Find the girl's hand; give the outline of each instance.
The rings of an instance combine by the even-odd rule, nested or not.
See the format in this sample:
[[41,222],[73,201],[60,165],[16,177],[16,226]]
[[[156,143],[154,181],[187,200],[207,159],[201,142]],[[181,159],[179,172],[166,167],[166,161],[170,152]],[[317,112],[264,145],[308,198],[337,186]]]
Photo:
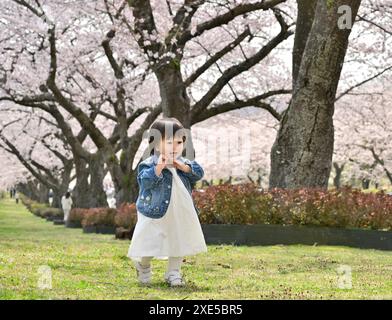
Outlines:
[[160,155],[158,159],[155,171],[157,176],[160,176],[163,169],[167,167],[168,165],[167,157],[165,155],[161,154]]
[[189,173],[191,171],[191,167],[182,162],[177,159],[174,159],[173,162],[174,166],[179,169],[187,173]]
[[163,168],[167,165],[166,156],[164,154],[160,154],[159,159],[158,157],[157,165],[159,165]]
[[169,154],[171,153],[163,155],[163,159],[164,159],[166,164],[166,168],[170,167],[174,167],[174,159],[173,154]]

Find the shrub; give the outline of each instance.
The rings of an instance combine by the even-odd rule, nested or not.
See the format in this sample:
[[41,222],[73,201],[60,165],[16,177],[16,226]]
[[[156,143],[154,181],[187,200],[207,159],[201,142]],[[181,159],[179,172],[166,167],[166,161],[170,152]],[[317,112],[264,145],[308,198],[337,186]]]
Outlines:
[[72,208],[70,212],[68,220],[69,220],[69,222],[77,223],[81,223],[84,218],[84,215],[87,213],[88,209],[80,208]]
[[135,226],[137,219],[137,214],[136,207],[135,203],[129,204],[124,202],[118,209],[110,208],[93,208],[87,209],[75,208],[71,209],[69,221],[76,223],[81,223],[83,227],[90,226],[110,226],[121,227],[127,229],[131,229]]
[[20,193],[19,196],[20,200],[23,204],[24,205],[26,206],[29,211],[31,211],[31,205],[33,202],[34,201],[28,198],[24,195]]
[[37,203],[32,203],[30,207],[31,208],[30,211],[34,214],[40,217],[42,217],[41,212],[47,208],[47,206],[43,204]]
[[257,224],[309,225],[314,226],[340,227],[351,228],[363,228],[392,230],[392,197],[383,192],[375,193],[364,193],[359,190],[348,187],[340,189],[325,190],[317,188],[299,189],[288,190],[284,189],[272,189],[268,191],[262,191],[250,183],[239,185],[226,185],[212,186],[193,192],[195,203],[200,211],[200,219],[201,223]]
[[193,194],[196,205],[199,209],[204,223],[230,223],[247,224],[263,218],[258,214],[265,207],[269,205],[270,199],[260,197],[260,192],[254,184],[248,183],[249,184],[224,185],[212,186],[206,189],[193,190]]
[[120,205],[121,206],[117,209],[117,213],[115,217],[115,223],[116,227],[122,227],[126,229],[133,229],[136,224],[137,220],[137,215],[136,204],[134,203],[130,204],[128,203],[124,203]]
[[114,220],[117,212],[117,210],[113,208],[91,208],[86,211],[81,222],[83,227],[90,226],[98,226],[96,225],[105,226],[114,226],[115,224]]
[[30,199],[26,197],[21,197],[21,200],[23,204],[27,207],[27,209],[35,215],[41,217],[43,217],[42,213],[47,209],[49,209],[46,204],[37,202]]
[[[72,208],[69,217],[69,222],[82,225],[83,226],[96,226],[100,225],[105,226],[112,226],[121,227],[127,229],[133,229],[137,221],[137,217],[136,204],[123,203],[118,209],[108,208],[91,208],[87,209],[83,208]],[[51,217],[58,218],[63,218],[63,213],[60,209],[48,207],[44,204],[36,202],[21,194],[21,201],[32,213],[40,217],[45,218]]]
[[29,198],[22,194],[20,194],[20,199],[22,203],[26,206],[29,211],[33,213],[33,214],[42,218],[49,218],[47,217],[55,218],[59,218],[59,219],[63,218],[63,214],[62,210],[57,208],[49,207],[46,204],[37,202]]
[[46,208],[39,209],[40,215],[41,217],[46,218],[50,218],[48,217],[62,219],[64,216],[62,210],[57,208],[46,207]]
[[27,210],[31,210],[31,206],[34,202],[34,201],[21,194],[20,195],[20,199],[23,204],[29,209]]

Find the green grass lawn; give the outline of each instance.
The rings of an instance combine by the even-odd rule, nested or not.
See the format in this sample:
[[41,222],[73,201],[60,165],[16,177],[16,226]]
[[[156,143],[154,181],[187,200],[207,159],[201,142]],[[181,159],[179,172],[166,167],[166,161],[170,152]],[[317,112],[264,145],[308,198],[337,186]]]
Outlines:
[[[129,241],[115,240],[113,235],[83,234],[82,229],[70,229],[58,226],[34,216],[24,208],[22,204],[17,205],[10,199],[0,200],[0,299],[392,299],[392,252],[373,250],[366,250],[332,246],[305,246],[301,245],[289,246],[208,246],[208,252],[194,256],[187,257],[182,269],[187,285],[182,288],[169,288],[162,279],[166,266],[166,261],[153,260],[153,282],[149,288],[138,285],[132,261],[126,257]],[[352,273],[352,289],[339,289],[337,283],[339,265],[350,265]],[[52,289],[40,289],[37,284],[39,276],[38,269],[42,266],[49,266],[52,271]]]

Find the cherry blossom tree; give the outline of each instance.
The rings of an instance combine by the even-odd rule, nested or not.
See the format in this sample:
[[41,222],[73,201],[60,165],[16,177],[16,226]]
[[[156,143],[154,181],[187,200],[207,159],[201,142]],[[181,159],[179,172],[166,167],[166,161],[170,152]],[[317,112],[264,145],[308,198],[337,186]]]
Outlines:
[[[333,72],[332,97],[326,102],[331,110],[331,102],[343,101],[342,97],[356,93],[365,84],[389,72],[388,26],[389,16],[380,14],[386,8],[373,1],[363,0],[346,54],[347,31],[339,40],[343,44],[341,52],[333,52],[335,48],[332,44],[323,57],[325,65],[314,63],[309,74],[301,71],[303,61],[314,62],[314,51],[306,49],[307,40],[327,32],[329,26],[322,21],[321,6],[317,12],[316,0],[300,1],[268,0],[264,1],[232,0],[209,1],[201,0],[135,0],[131,1],[101,0],[92,2],[48,0],[5,0],[0,3],[0,119],[7,119],[9,111],[39,113],[48,126],[50,121],[58,128],[53,141],[47,142],[50,147],[60,142],[67,144],[73,164],[73,172],[77,180],[74,191],[78,199],[78,206],[98,206],[107,205],[102,185],[105,174],[109,172],[116,190],[117,204],[135,200],[138,193],[135,168],[144,154],[143,135],[153,121],[162,116],[175,116],[188,128],[194,127],[196,150],[204,150],[197,140],[197,129],[212,129],[214,136],[232,131],[239,131],[251,123],[258,122],[263,133],[251,132],[251,167],[242,172],[246,177],[249,172],[259,172],[264,179],[268,173],[270,148],[277,129],[281,137],[285,121],[291,117],[293,128],[301,123],[297,118],[301,113],[290,114],[287,104],[308,107],[307,118],[314,120],[314,102],[324,101],[316,95],[321,92],[315,80],[306,89],[314,94],[312,102],[302,104],[291,97],[292,89],[299,83],[303,83],[323,65],[326,73]],[[307,159],[314,164],[313,173],[323,169],[322,181],[328,180],[331,157],[322,152],[323,144],[315,142],[320,153],[311,151]],[[221,166],[218,162],[207,164],[213,175],[235,175],[231,170],[242,162],[241,155],[236,154]],[[281,176],[292,170],[282,165],[277,158],[272,158],[272,177],[276,177],[276,170],[281,171]],[[328,61],[334,53],[338,54],[334,71],[329,69]],[[43,159],[50,153],[41,140],[39,144]],[[308,173],[309,167],[291,164]],[[191,138],[186,148],[195,148]],[[35,143],[26,140],[26,150]],[[330,112],[326,112],[327,122],[331,125]],[[346,1],[339,1],[333,4],[333,9]],[[312,34],[311,28],[314,20],[317,26]],[[288,143],[292,149],[299,146],[295,143]],[[300,174],[293,179],[302,183]],[[316,153],[323,161],[314,161]],[[367,72],[357,77],[360,69]],[[14,137],[7,130],[5,137]],[[341,77],[335,77],[343,67]],[[344,65],[340,65],[342,58],[346,57]],[[316,124],[322,126],[321,117]],[[335,43],[332,35],[329,44]],[[294,24],[297,29],[294,37]]]
[[7,123],[3,123],[0,129],[1,148],[15,157],[30,173],[34,178],[45,186],[47,190],[52,189],[54,193],[54,198],[53,205],[59,208],[61,196],[67,191],[70,182],[73,163],[67,144],[61,145],[48,141],[52,135],[58,132],[49,131],[49,127],[42,124],[42,118],[32,114],[21,113],[21,116],[14,112],[7,117],[10,119]]
[[[160,112],[160,106],[139,108],[132,101],[132,95],[126,96],[125,92],[133,92],[141,83],[146,74],[138,70],[138,57],[132,51],[126,52],[117,43],[125,44],[120,32],[117,32],[116,40],[112,42],[114,35],[112,16],[107,10],[101,14],[100,9],[106,9],[104,1],[96,8],[94,4],[86,5],[77,2],[73,3],[53,2],[6,1],[3,9],[5,25],[10,26],[3,49],[9,51],[3,65],[5,83],[3,87],[4,95],[0,100],[12,102],[16,105],[43,110],[56,120],[72,149],[78,182],[76,186],[76,194],[91,195],[90,200],[98,199],[95,203],[84,201],[86,206],[99,206],[106,203],[102,185],[106,164],[112,176],[120,203],[136,193],[135,188],[131,188],[130,182],[135,180],[128,169],[132,165],[133,155],[132,148],[136,149],[142,138],[142,134]],[[127,129],[140,115],[148,111],[147,120],[132,137],[128,137]],[[77,137],[73,132],[72,126],[64,120],[70,114],[82,130]],[[82,142],[88,134],[97,149],[92,153],[84,149]],[[26,23],[34,28],[29,30],[27,39],[20,31]],[[89,172],[91,179],[90,188],[86,188],[86,178]],[[13,12],[18,12],[26,19],[16,20]],[[120,58],[116,57],[111,46],[116,47],[116,41],[118,48],[116,53]],[[124,151],[118,160],[117,153]],[[115,16],[121,14],[121,7]],[[15,42],[18,38],[23,41]],[[31,72],[27,77],[26,72]]]
[[338,107],[335,115],[337,126],[336,132],[337,138],[334,158],[334,162],[341,166],[345,165],[349,169],[347,173],[348,179],[355,179],[363,181],[363,187],[368,187],[371,180],[377,185],[381,185],[384,179],[392,185],[392,150],[391,146],[392,130],[390,124],[392,120],[392,112],[389,107],[392,97],[389,77],[367,85],[368,89],[366,95],[353,95],[343,98],[344,106]]
[[20,162],[15,160],[12,156],[4,152],[0,152],[0,162],[2,165],[3,170],[0,176],[0,190],[6,190],[11,188],[15,186],[19,183],[28,181],[30,175],[28,171]]
[[[334,143],[334,131],[333,118],[335,102],[345,95],[352,93],[366,83],[390,71],[392,67],[390,62],[391,54],[388,44],[392,40],[387,26],[391,23],[391,10],[386,1],[352,1],[318,1],[298,1],[298,15],[293,57],[293,94],[289,105],[282,117],[279,131],[271,151],[270,187],[327,187],[331,169]],[[353,46],[349,48],[349,38],[351,30],[355,30],[352,39]],[[358,71],[366,67],[365,74],[359,75]],[[342,70],[345,64],[348,70]],[[343,63],[347,56],[347,64]],[[360,28],[354,28],[359,24]],[[339,91],[338,85],[342,85]]]
[[[5,94],[1,99],[22,106],[44,110],[61,123],[60,115],[70,114],[87,133],[98,150],[93,155],[86,154],[71,135],[61,126],[63,132],[71,146],[75,165],[82,158],[91,168],[99,166],[94,172],[103,172],[102,168],[106,163],[113,179],[119,201],[134,199],[137,194],[135,172],[131,169],[136,151],[140,144],[143,133],[162,110],[166,117],[174,114],[187,126],[204,120],[217,114],[252,105],[274,111],[273,106],[261,101],[274,95],[287,94],[288,90],[271,86],[263,93],[248,97],[236,93],[231,85],[226,84],[248,71],[263,59],[292,34],[281,10],[275,7],[284,1],[235,2],[229,1],[214,4],[204,1],[166,2],[163,10],[161,1],[142,2],[110,1],[100,1],[93,4],[82,4],[75,2],[14,0],[2,2],[2,22],[6,32],[2,44],[6,55],[3,90]],[[183,88],[190,88],[200,95],[202,84],[211,79],[211,74],[215,74],[216,79],[202,96],[186,114],[182,112],[178,102],[189,100]],[[204,110],[226,87],[235,100],[218,103],[210,110]],[[132,136],[128,136],[128,129],[142,113],[146,113],[145,122]],[[225,32],[225,36],[220,36],[221,46],[214,48],[209,43],[216,38],[218,28]],[[181,80],[181,61],[186,61],[190,67],[183,70],[189,74],[186,80]],[[272,23],[261,28],[255,23],[260,16]],[[153,10],[157,21],[143,21],[144,17],[151,17]],[[81,177],[83,169],[77,171],[77,178]],[[96,117],[92,116],[87,111],[96,112]],[[176,79],[169,81],[169,73]],[[209,57],[203,62],[201,56]]]

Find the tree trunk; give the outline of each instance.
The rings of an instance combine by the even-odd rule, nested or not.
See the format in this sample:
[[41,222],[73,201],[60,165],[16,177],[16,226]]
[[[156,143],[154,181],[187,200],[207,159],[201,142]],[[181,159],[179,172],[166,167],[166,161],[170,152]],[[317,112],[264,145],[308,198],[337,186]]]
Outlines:
[[74,207],[81,208],[87,208],[106,207],[108,206],[106,194],[103,188],[103,180],[105,176],[104,165],[104,160],[101,154],[96,154],[87,161],[79,157],[75,157],[75,167],[77,180],[72,195],[74,203]]
[[114,179],[115,185],[116,195],[115,193],[116,205],[118,207],[124,203],[131,203],[135,202],[138,196],[139,190],[137,182],[137,175],[136,171],[132,171],[127,174],[120,174]]
[[90,177],[89,188],[88,192],[90,196],[89,199],[89,207],[93,208],[100,207],[108,207],[107,199],[106,194],[103,188],[103,183],[105,176],[105,172],[104,167],[105,161],[101,154],[98,153],[91,157],[89,161],[89,170]]
[[117,207],[124,203],[132,203],[136,201],[139,192],[138,188],[137,179],[137,174],[136,169],[132,170],[133,157],[131,157],[131,153],[128,147],[122,151],[119,163],[118,159],[114,156],[110,157],[107,162],[113,183],[114,184],[116,204]]
[[[165,117],[173,117],[180,121],[186,129],[189,129],[189,133],[191,129],[190,106],[190,100],[186,91],[186,87],[182,77],[180,67],[179,68],[180,62],[175,65],[176,58],[171,63],[156,73],[159,85],[162,105],[162,112]],[[189,160],[194,160],[195,156],[195,152],[191,134],[189,134],[185,142],[183,156],[186,156]]]
[[345,164],[342,164],[340,167],[335,161],[333,164],[335,170],[335,174],[333,182],[334,182],[334,186],[338,189],[340,188],[341,184],[341,178],[342,174]]
[[330,175],[334,140],[333,116],[334,110],[334,101],[351,29],[339,29],[338,22],[341,14],[338,13],[338,8],[343,5],[350,5],[352,12],[352,24],[353,24],[360,4],[360,0],[345,0],[331,1],[319,0],[316,7],[313,24],[303,53],[297,80],[293,89],[293,96],[288,108],[282,118],[277,136],[271,151],[271,170],[269,182],[270,188],[328,187],[328,180]]
[[190,128],[190,100],[187,94],[185,85],[182,78],[180,67],[174,64],[175,58],[171,63],[156,73],[159,85],[161,101],[162,101],[162,109],[164,117],[174,117],[180,121],[184,126],[186,128]]
[[[162,107],[154,108],[154,111],[148,115],[143,124],[130,138],[128,135],[128,126],[126,123],[126,117],[120,122],[121,152],[120,160],[117,159],[116,155],[109,150],[105,156],[108,169],[111,175],[115,190],[116,207],[117,207],[124,203],[132,203],[136,201],[139,191],[137,181],[137,166],[133,170],[133,163],[135,159],[135,155],[143,139],[145,130],[147,130],[162,112]],[[139,158],[139,163],[149,155],[144,154],[140,160]],[[145,150],[146,153],[149,150]]]
[[61,208],[61,199],[62,195],[61,191],[59,191],[53,190],[53,201],[51,207],[56,208]]
[[44,184],[40,183],[38,183],[37,188],[37,201],[41,203],[48,203],[48,194],[49,190]]
[[369,189],[370,185],[370,180],[366,178],[363,178],[361,182],[362,182],[362,188],[366,190],[367,189]]
[[35,191],[37,190],[36,187],[37,182],[35,181],[29,181],[25,183],[18,183],[16,187],[16,189],[27,197],[33,200],[38,201],[38,193]]
[[312,25],[314,18],[315,11],[317,0],[297,0],[297,13],[298,11],[296,26],[296,30],[292,58],[292,87],[294,87],[297,80],[299,70],[303,54],[306,44]]
[[71,174],[73,167],[73,162],[74,161],[70,160],[65,163],[64,164],[64,168],[61,176],[61,180],[59,184],[58,183],[58,187],[53,190],[54,194],[53,203],[52,202],[52,207],[58,208],[62,208],[61,203],[61,199],[65,194],[68,190],[71,178]]
[[74,159],[76,175],[76,184],[73,190],[72,194],[73,202],[73,206],[77,208],[89,208],[89,204],[88,183],[88,177],[89,173],[87,169],[87,162],[83,159],[74,154]]

